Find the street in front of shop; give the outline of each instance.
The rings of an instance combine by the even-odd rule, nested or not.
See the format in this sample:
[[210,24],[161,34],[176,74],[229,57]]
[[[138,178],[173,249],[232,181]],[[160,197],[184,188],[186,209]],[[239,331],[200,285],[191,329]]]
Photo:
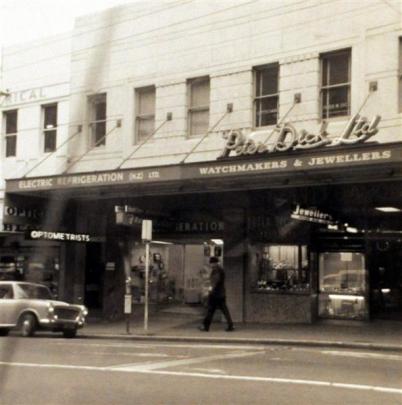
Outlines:
[[[163,403],[180,404],[194,402],[195,398],[201,403],[263,403],[273,397],[278,404],[298,403],[303,405],[316,401],[327,404],[363,402],[367,404],[397,403],[402,396],[401,352],[383,352],[340,348],[294,347],[286,345],[236,344],[229,342],[222,344],[154,341],[150,342],[87,339],[69,340],[43,337],[27,340],[14,337],[2,339],[0,346],[0,385],[2,394],[1,403],[5,405],[20,403],[45,404],[110,403],[112,397],[114,403]],[[21,385],[22,378],[26,383]]]

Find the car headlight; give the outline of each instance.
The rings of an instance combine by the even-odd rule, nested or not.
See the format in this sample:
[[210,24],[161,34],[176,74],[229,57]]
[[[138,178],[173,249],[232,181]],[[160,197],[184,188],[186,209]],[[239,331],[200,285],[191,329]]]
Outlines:
[[88,310],[85,306],[81,306],[81,311],[83,316],[87,316],[88,314]]

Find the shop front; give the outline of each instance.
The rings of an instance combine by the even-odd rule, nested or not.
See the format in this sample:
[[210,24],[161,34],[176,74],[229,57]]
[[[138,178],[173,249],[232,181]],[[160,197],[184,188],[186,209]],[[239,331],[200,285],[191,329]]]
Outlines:
[[[103,315],[121,316],[128,279],[134,303],[141,304],[144,298],[144,248],[140,235],[140,223],[143,218],[154,220],[154,236],[151,251],[150,300],[161,305],[169,304],[202,305],[203,293],[208,277],[207,259],[212,255],[219,256],[226,270],[228,303],[235,321],[255,322],[310,323],[318,319],[366,320],[376,317],[400,319],[402,311],[401,256],[402,225],[400,220],[402,201],[400,192],[402,145],[359,142],[303,149],[298,148],[264,153],[232,147],[237,139],[228,137],[228,143],[217,161],[83,174],[76,174],[7,181],[7,194],[24,198],[44,192],[50,202],[54,196],[72,201],[76,207],[71,223],[93,235],[101,235],[105,238],[99,252],[70,245],[76,257],[73,283],[66,274],[66,285],[74,284],[74,295],[83,294],[101,308]],[[97,268],[91,276],[87,266]],[[230,154],[235,150],[242,152],[234,156]]]

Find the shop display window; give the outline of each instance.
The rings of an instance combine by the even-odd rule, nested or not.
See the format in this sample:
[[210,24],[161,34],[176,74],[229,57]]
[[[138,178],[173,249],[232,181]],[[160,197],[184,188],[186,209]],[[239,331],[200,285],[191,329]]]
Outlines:
[[319,284],[320,292],[326,292],[348,294],[363,294],[366,289],[366,276],[364,254],[353,252],[326,252],[320,254],[319,261]]
[[333,318],[362,320],[368,318],[368,310],[366,297],[367,283],[367,279],[365,267],[365,257],[363,253],[353,252],[326,252],[320,254],[319,261],[319,315],[324,318]]
[[307,246],[303,245],[258,245],[252,247],[251,262],[252,286],[255,291],[272,291],[295,292],[308,292],[310,289],[310,278]]
[[59,281],[59,259],[55,250],[54,255],[44,256],[34,255],[26,250],[24,254],[12,255],[14,254],[4,255],[0,256],[0,280],[10,280],[25,281],[43,284],[47,286],[56,297],[58,295]]

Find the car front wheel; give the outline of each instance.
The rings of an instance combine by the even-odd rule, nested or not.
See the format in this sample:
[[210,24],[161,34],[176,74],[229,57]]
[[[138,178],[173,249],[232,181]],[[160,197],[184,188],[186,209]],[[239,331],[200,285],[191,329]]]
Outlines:
[[77,329],[67,329],[63,331],[63,336],[66,338],[73,338],[75,337],[77,333]]
[[0,328],[0,336],[7,336],[9,333],[9,329],[7,328]]
[[22,336],[27,337],[33,336],[37,328],[37,324],[36,317],[32,314],[25,314],[21,317],[20,324],[20,328]]

